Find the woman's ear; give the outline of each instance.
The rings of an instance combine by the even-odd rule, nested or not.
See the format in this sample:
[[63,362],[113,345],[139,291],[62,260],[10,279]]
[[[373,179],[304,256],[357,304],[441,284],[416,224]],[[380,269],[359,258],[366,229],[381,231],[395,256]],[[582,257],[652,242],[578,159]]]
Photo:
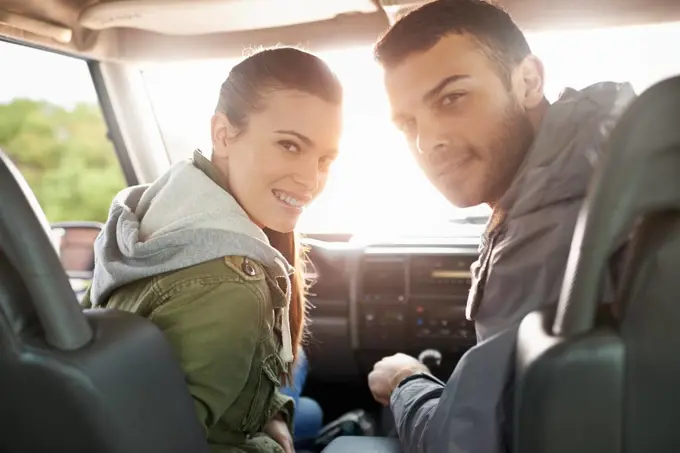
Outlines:
[[219,157],[227,157],[229,149],[228,143],[236,137],[237,133],[236,129],[230,122],[225,113],[216,112],[211,119],[211,132],[213,148],[213,154],[215,154]]

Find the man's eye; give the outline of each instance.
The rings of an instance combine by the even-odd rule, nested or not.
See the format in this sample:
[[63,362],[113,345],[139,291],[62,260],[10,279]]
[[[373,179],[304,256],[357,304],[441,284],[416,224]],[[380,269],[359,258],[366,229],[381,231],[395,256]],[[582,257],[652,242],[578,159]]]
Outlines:
[[280,146],[286,150],[287,151],[295,153],[299,153],[300,151],[300,147],[295,143],[291,141],[285,140],[283,140],[278,142]]

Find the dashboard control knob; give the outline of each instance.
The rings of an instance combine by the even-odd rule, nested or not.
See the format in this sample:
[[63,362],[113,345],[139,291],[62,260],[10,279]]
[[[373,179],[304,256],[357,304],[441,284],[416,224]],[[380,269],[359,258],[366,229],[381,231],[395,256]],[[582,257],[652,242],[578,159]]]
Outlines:
[[421,352],[418,356],[418,360],[432,371],[436,370],[441,364],[442,358],[441,352],[435,349],[426,349]]

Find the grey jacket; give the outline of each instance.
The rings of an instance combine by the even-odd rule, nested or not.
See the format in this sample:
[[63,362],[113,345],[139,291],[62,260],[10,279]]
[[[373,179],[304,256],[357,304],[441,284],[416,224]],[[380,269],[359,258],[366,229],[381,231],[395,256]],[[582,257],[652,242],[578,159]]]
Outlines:
[[576,220],[594,167],[598,161],[606,139],[616,121],[635,96],[631,85],[603,82],[579,91],[568,89],[548,110],[531,148],[511,186],[494,211],[482,240],[479,260],[472,266],[473,280],[467,306],[468,318],[475,320],[478,344],[464,355],[446,384],[428,376],[407,381],[392,394],[390,405],[404,451],[411,453],[497,453],[510,451],[509,436],[511,428],[509,421],[516,334],[519,324],[526,314],[544,305],[557,303]]

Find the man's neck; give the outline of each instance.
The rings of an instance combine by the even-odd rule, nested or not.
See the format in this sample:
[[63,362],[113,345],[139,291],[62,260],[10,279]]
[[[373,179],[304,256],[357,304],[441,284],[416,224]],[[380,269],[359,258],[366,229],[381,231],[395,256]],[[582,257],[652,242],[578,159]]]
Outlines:
[[535,134],[539,131],[542,122],[551,104],[548,100],[544,97],[542,101],[533,109],[528,111],[527,115],[532,126]]

